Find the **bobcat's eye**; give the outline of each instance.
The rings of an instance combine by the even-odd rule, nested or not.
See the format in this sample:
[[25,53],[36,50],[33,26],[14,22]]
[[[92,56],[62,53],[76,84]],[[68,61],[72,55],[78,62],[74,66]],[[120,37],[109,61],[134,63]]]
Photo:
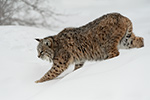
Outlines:
[[39,49],[38,51],[41,55],[43,53],[42,49]]
[[43,54],[43,51],[41,51],[40,54]]

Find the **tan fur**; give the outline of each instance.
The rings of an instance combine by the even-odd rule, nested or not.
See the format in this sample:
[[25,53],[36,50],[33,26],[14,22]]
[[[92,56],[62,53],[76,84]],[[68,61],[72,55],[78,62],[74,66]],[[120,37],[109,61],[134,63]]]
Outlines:
[[119,55],[119,53],[118,49],[123,48],[127,49],[132,48],[139,48],[144,46],[143,38],[141,37],[137,37],[133,34],[132,29],[132,24],[130,20],[126,17],[125,17],[120,14],[116,13],[112,13],[103,16],[91,22],[84,26],[77,28],[67,28],[61,31],[58,35],[52,36],[47,37],[43,39],[36,39],[40,42],[37,49],[39,54],[38,57],[43,58],[41,59],[49,58],[49,60],[53,62],[52,68],[39,80],[35,82],[39,83],[37,82],[42,82],[56,78],[59,75],[65,70],[67,69],[70,64],[75,63],[75,70],[83,66],[84,62],[88,60],[90,61],[93,60],[97,61],[98,60],[104,60],[109,59],[115,57]]

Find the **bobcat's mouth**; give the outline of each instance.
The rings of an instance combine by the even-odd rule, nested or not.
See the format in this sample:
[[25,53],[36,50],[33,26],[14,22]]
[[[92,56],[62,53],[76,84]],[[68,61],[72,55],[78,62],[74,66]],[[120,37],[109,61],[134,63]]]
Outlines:
[[42,58],[42,60],[46,60],[47,61],[52,62],[52,59],[48,56],[44,55]]
[[42,60],[46,60],[47,61],[52,62],[53,56],[53,54],[47,53],[42,52],[38,57],[42,59]]

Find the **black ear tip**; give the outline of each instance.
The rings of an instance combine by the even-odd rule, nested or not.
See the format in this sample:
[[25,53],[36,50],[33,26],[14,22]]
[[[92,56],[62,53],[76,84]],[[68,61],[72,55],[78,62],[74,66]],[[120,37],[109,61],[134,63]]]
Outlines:
[[39,42],[42,40],[40,39],[35,38],[35,40],[37,40]]

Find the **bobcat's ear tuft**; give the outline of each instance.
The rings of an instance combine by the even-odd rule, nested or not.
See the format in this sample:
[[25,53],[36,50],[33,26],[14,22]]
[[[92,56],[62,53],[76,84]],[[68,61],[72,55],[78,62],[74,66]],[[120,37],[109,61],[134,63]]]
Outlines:
[[41,39],[34,38],[36,39],[34,40],[38,40],[36,41],[41,42]]

